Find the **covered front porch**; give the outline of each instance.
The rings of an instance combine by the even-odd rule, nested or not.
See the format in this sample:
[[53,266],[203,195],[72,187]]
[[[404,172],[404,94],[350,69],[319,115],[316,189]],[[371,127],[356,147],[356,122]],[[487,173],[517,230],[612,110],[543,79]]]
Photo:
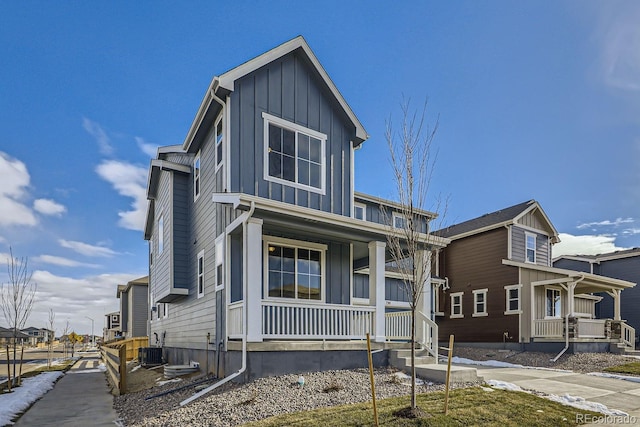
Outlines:
[[[588,342],[619,343],[632,349],[635,347],[635,329],[628,325],[620,315],[620,302],[623,290],[633,287],[635,283],[592,274],[509,261],[503,261],[504,264],[519,267],[523,290],[523,312],[529,311],[528,319],[523,319],[525,339],[535,342],[545,342],[564,341],[568,343]],[[597,319],[595,307],[602,298],[593,294],[604,292],[611,295],[614,300],[614,317],[610,319]]]

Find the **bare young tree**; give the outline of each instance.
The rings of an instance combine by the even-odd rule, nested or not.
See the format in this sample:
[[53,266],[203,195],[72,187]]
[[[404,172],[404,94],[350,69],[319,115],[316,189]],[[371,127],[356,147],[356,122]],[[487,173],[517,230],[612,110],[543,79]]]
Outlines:
[[[397,205],[394,210],[396,216],[387,208],[382,208],[387,226],[387,245],[394,270],[400,274],[404,291],[408,298],[411,314],[411,412],[417,410],[416,395],[415,351],[416,345],[416,316],[430,276],[430,259],[428,254],[432,247],[433,236],[427,237],[431,230],[430,222],[438,216],[443,204],[438,197],[431,197],[430,186],[436,158],[432,145],[438,126],[438,119],[432,128],[426,122],[427,102],[420,112],[410,111],[410,101],[401,102],[402,119],[398,131],[394,128],[391,120],[387,121],[386,138],[390,155],[390,160],[396,187]],[[437,345],[438,336],[432,338]],[[427,209],[427,203],[430,204],[431,209]],[[441,219],[445,212],[441,212]]]
[[47,323],[48,329],[47,334],[48,356],[48,369],[51,368],[53,352],[53,342],[55,338],[54,326],[55,320],[55,313],[53,309],[49,309],[48,325]]
[[16,377],[16,362],[17,343],[20,330],[23,329],[30,315],[32,309],[37,288],[36,284],[32,282],[32,276],[28,269],[28,259],[24,257],[20,258],[14,257],[10,247],[10,257],[7,261],[8,277],[8,283],[3,283],[0,289],[0,305],[5,319],[9,327],[12,331],[13,351],[13,360],[14,358],[13,372],[14,382]]

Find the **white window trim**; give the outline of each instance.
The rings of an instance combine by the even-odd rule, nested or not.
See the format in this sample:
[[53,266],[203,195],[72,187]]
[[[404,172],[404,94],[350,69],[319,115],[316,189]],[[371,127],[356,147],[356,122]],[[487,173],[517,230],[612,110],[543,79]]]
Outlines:
[[[286,120],[280,118],[264,112],[262,113],[263,121],[263,177],[265,181],[269,181],[296,188],[324,195],[326,194],[326,171],[327,167],[326,154],[326,147],[327,135]],[[281,127],[296,132],[296,142],[295,146],[296,152],[295,161],[296,159],[296,168],[295,181],[290,181],[280,178],[269,176],[269,161],[268,157],[269,141],[269,122]],[[317,188],[312,186],[298,183],[297,169],[298,151],[297,134],[302,133],[320,140],[321,142],[321,160],[320,173],[321,171],[320,181],[321,187]]]
[[[205,263],[204,250],[202,250],[197,254],[196,273],[197,280],[196,283],[196,288],[197,298],[203,297],[205,293],[205,274],[206,270],[205,267]],[[202,259],[202,273],[199,272],[200,259]],[[202,292],[200,289],[200,279],[202,279]]]
[[[536,264],[537,258],[537,235],[533,233],[527,232],[525,230],[525,248],[524,259],[525,263]],[[533,238],[534,248],[533,247],[534,260],[529,262],[528,257],[528,240],[529,236]]]
[[[226,132],[226,121],[224,121],[224,115],[222,112],[217,118],[214,123],[214,128],[213,132],[214,140],[214,145],[215,169],[216,173],[223,165],[225,160],[225,154],[226,150],[225,148]],[[217,131],[219,123],[222,123],[222,138],[220,142],[222,152],[219,160],[218,156],[218,136]]]
[[[225,248],[226,236],[223,232],[215,241],[215,290],[216,292],[224,289],[226,280],[225,270]],[[221,264],[222,268],[222,284],[218,286],[218,268]]]
[[[303,302],[306,304],[321,304],[325,303],[326,285],[326,253],[328,246],[323,244],[296,240],[265,235],[263,241],[263,273],[265,278],[263,287],[264,289],[264,300],[279,301],[291,301]],[[269,296],[269,283],[268,248],[269,244],[281,246],[286,246],[291,248],[312,250],[319,251],[321,256],[320,260],[321,276],[320,290],[321,298],[318,300],[298,299],[296,291],[296,298],[276,297]],[[294,275],[297,277],[298,272],[296,263]]]
[[407,221],[407,217],[405,214],[398,212],[393,212],[392,215],[392,228],[397,229],[401,229],[403,228],[396,227],[396,218],[402,218],[404,221],[406,225]]
[[[488,316],[487,304],[487,300],[488,288],[484,288],[484,289],[473,290],[474,310],[472,317],[483,317]],[[477,306],[478,302],[477,297],[480,293],[484,295],[484,299],[483,303],[484,307],[484,311],[482,312],[478,312],[477,310]]]
[[[545,286],[544,289],[544,318],[547,319],[555,319],[562,318],[562,299],[563,301],[562,293],[562,289],[561,287],[553,286]],[[560,313],[558,313],[554,316],[548,316],[547,313],[547,290],[552,290],[557,291],[559,292],[560,304]]]
[[[450,314],[450,318],[464,318],[463,309],[463,296],[464,292],[458,292],[454,293],[450,294],[451,307]],[[456,297],[460,297],[460,314],[454,314],[454,300]]]
[[[521,306],[522,302],[522,284],[517,284],[515,285],[510,285],[504,286],[505,292],[505,310],[504,314],[507,315],[518,314],[522,314],[522,310]],[[510,299],[509,292],[514,289],[518,289],[518,299],[517,297],[518,306],[517,310],[509,310],[510,304]],[[545,298],[546,300],[546,295]]]
[[[199,150],[196,156],[193,161],[193,188],[194,202],[197,201],[202,191],[202,186],[201,171],[202,167],[201,158],[201,153]],[[196,185],[196,181],[198,181],[199,185]],[[196,164],[200,165],[196,168]],[[199,190],[196,192],[197,188]]]
[[355,209],[357,208],[361,208],[363,213],[362,221],[363,220],[367,221],[366,214],[366,204],[354,202],[353,207],[353,212],[352,217],[355,218],[356,218],[355,213]]
[[164,215],[161,213],[158,219],[158,242],[157,240],[158,248],[158,255],[162,255],[164,251]]
[[434,315],[437,316],[444,316],[444,312],[441,310],[440,303],[440,286],[437,286],[433,288],[434,298],[434,303],[433,301],[434,307]]

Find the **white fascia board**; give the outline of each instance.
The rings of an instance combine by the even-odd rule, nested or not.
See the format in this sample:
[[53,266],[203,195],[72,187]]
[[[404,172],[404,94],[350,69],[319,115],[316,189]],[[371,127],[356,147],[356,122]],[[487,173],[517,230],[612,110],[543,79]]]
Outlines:
[[151,161],[151,168],[155,167],[161,169],[159,170],[172,171],[179,172],[188,174],[191,173],[191,167],[177,163],[172,162],[168,161],[155,159]]
[[241,204],[240,197],[239,193],[213,193],[212,198],[213,203],[232,204],[234,209],[238,209],[239,205]]
[[219,85],[218,77],[214,77],[211,82],[203,98],[185,138],[182,145],[182,150],[187,153],[197,131],[200,127],[205,116],[213,100],[212,93]]
[[325,83],[351,121],[355,128],[356,132],[356,137],[362,142],[370,137],[350,107],[312,51],[306,41],[301,35],[282,44],[234,68],[218,77],[219,87],[226,89],[230,91],[234,91],[235,81],[240,78],[273,61],[301,47],[322,78]]
[[155,200],[151,199],[148,202],[147,210],[145,218],[144,237],[145,240],[150,240],[151,238],[153,223],[154,218],[154,214]]
[[623,254],[607,254],[603,256],[596,256],[597,263],[604,261],[620,259],[637,256],[640,256],[640,251],[635,251],[637,252],[631,252]]
[[564,259],[577,261],[591,263],[595,263],[596,261],[595,259],[583,257],[582,256],[566,255],[562,255],[557,257],[552,258],[552,262],[555,262],[561,259]]
[[[233,203],[236,210],[241,204],[249,208],[253,202],[257,209],[280,213],[302,219],[306,219],[328,224],[334,225],[386,236],[389,231],[389,227],[381,224],[366,221],[356,220],[350,217],[321,211],[314,209],[299,206],[242,193],[218,193],[214,194],[214,201],[225,200],[224,195],[228,195],[227,203]],[[419,233],[419,239],[424,242],[436,247],[445,247],[450,243],[451,239]],[[400,236],[400,231],[394,232]],[[234,195],[239,199],[234,200]]]
[[[354,191],[354,199],[358,199],[366,201],[380,205],[384,205],[395,208],[401,210],[403,209],[403,205],[397,202],[381,198],[363,193]],[[421,209],[414,208],[417,214],[429,217],[430,219],[434,219],[438,217],[438,214],[436,213]]]
[[557,243],[561,241],[558,236],[558,232],[542,208],[536,200],[526,209],[518,215],[513,219],[514,223],[515,223],[527,214],[535,210],[536,208],[540,212],[552,233],[552,239],[553,243]]
[[631,288],[635,286],[635,283],[623,280],[588,273],[580,272],[552,267],[543,266],[503,259],[502,264],[526,269],[540,271],[557,274],[564,275],[570,278],[575,279],[582,278],[596,285],[602,285],[619,289]]

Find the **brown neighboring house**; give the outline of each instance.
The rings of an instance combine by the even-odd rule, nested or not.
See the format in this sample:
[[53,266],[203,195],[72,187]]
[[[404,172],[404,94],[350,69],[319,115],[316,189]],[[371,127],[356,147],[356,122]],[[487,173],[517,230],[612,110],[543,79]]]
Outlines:
[[559,242],[558,233],[538,202],[530,200],[438,231],[434,234],[451,239],[451,244],[435,253],[434,269],[440,284],[435,299],[435,309],[441,337],[455,336],[455,342],[500,344],[504,346],[554,351],[567,347],[574,351],[609,351],[612,343],[616,349],[633,344],[635,331],[617,316],[612,319],[596,319],[595,306],[602,298],[591,294],[603,291],[612,294],[619,302],[621,290],[633,287],[634,283],[588,273],[566,270],[552,267],[552,245]]

